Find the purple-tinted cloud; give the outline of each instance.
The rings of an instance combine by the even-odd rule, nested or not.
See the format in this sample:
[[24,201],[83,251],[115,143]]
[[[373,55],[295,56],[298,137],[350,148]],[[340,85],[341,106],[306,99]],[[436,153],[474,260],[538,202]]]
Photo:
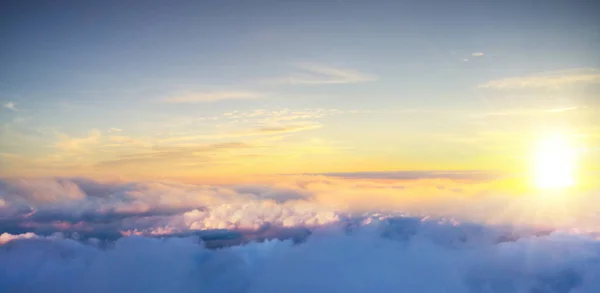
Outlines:
[[465,171],[461,170],[449,171],[387,171],[355,172],[335,172],[318,174],[333,177],[347,178],[370,179],[385,179],[408,180],[431,179],[471,180],[493,180],[502,178],[507,175],[499,172],[478,170],[469,170]]
[[398,288],[412,292],[455,292],[459,293],[488,292],[592,293],[600,291],[600,261],[600,242],[588,237],[562,234],[537,235],[521,231],[512,241],[498,241],[511,233],[503,229],[454,223],[413,219],[388,219],[372,215],[353,225],[317,228],[305,242],[294,245],[292,241],[275,240],[209,251],[196,237],[181,238],[177,237],[162,238],[126,237],[113,242],[102,244],[95,240],[77,241],[58,235],[43,237],[1,235],[0,239],[8,239],[0,247],[0,291],[5,292],[185,292],[318,292],[397,292]]

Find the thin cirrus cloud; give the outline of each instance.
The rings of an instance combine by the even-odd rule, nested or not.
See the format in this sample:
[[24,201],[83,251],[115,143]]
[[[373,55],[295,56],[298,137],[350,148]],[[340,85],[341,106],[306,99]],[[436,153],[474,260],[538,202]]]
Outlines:
[[291,65],[296,68],[301,72],[291,75],[272,79],[268,81],[269,83],[295,85],[310,85],[333,84],[347,84],[368,82],[377,80],[377,77],[374,75],[363,73],[355,69],[331,67],[312,63],[300,63]]
[[522,116],[541,115],[562,113],[572,111],[579,110],[581,107],[563,107],[559,108],[524,108],[508,109],[501,111],[487,112],[477,113],[469,116],[471,118],[486,118],[502,116]]
[[233,138],[257,136],[264,136],[297,132],[316,129],[323,127],[323,125],[318,123],[308,123],[306,124],[298,124],[282,126],[272,126],[227,133],[206,134],[171,137],[160,140],[161,143],[173,142],[192,141],[203,139],[220,139]]
[[323,126],[320,124],[308,124],[306,125],[294,125],[278,127],[265,127],[248,133],[257,134],[275,134],[286,133],[295,132],[320,128]]
[[207,92],[191,93],[182,95],[172,96],[167,98],[163,100],[163,102],[170,103],[204,103],[220,101],[227,100],[244,100],[257,99],[263,97],[264,95],[260,93],[251,91],[215,91],[211,92]]
[[557,108],[546,110],[546,112],[551,113],[559,113],[564,112],[571,111],[579,109],[579,107],[565,107],[561,108]]
[[[331,67],[312,63],[299,63],[291,65],[299,70],[296,74],[267,80],[266,83],[273,84],[302,85],[339,84],[347,84],[368,82],[377,80],[377,76],[369,74],[363,73],[355,69]],[[209,92],[199,92],[170,96],[161,101],[165,103],[206,103],[227,100],[249,100],[262,98],[266,94],[253,91],[211,91]]]
[[56,147],[62,151],[75,152],[84,152],[89,151],[88,147],[96,144],[101,140],[102,136],[101,132],[97,129],[92,129],[87,137],[70,137],[63,133],[57,133],[58,139],[56,143]]
[[384,179],[407,180],[438,179],[463,180],[492,180],[502,178],[503,174],[494,171],[474,170],[455,170],[451,171],[376,171],[354,172],[335,172],[319,174],[324,176],[351,179]]
[[99,162],[94,166],[102,168],[127,165],[131,166],[136,166],[136,164],[154,164],[167,163],[173,166],[181,166],[192,162],[206,164],[215,162],[215,155],[222,152],[226,152],[229,154],[233,151],[253,148],[255,146],[240,142],[229,142],[225,143],[220,143],[205,145],[194,145],[166,147],[154,146],[150,149],[143,150],[132,154],[120,154],[117,159],[113,159]]
[[560,89],[565,87],[579,85],[596,84],[600,83],[600,70],[595,68],[582,68],[580,69],[575,69],[563,70],[526,76],[505,78],[503,79],[493,80],[479,85],[478,88],[483,89],[508,90],[533,89]]

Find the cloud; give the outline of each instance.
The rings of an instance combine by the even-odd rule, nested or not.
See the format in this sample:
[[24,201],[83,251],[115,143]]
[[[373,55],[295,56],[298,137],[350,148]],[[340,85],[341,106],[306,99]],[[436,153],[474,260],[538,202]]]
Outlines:
[[225,100],[242,100],[255,99],[263,97],[265,95],[260,93],[247,91],[213,91],[215,92],[192,93],[184,95],[179,96],[175,96],[169,97],[163,100],[163,102],[170,103],[198,103],[213,102]]
[[296,110],[285,108],[278,108],[274,109],[258,109],[251,111],[233,111],[224,113],[223,116],[227,119],[231,120],[252,122],[258,124],[267,124],[278,123],[297,120],[312,120],[336,115],[349,113],[351,111],[347,111],[336,109],[321,109],[323,108],[313,109],[309,108],[300,110]]
[[484,56],[484,53],[482,52],[473,52],[471,55],[471,56],[476,57],[480,57]]
[[359,179],[386,179],[409,180],[434,179],[469,180],[492,180],[502,178],[502,174],[498,172],[471,170],[457,170],[453,171],[382,171],[378,172],[374,171],[368,172],[339,172],[325,173],[319,174],[324,176]]
[[547,112],[552,113],[557,113],[571,111],[579,109],[579,107],[565,107],[563,108],[558,108],[547,110]]
[[299,64],[294,64],[294,67],[304,72],[293,75],[270,80],[270,82],[279,84],[302,85],[340,84],[346,84],[367,82],[376,80],[377,76],[366,74],[354,69],[330,67],[311,63],[301,63]]
[[19,111],[19,109],[17,108],[15,103],[13,102],[8,102],[2,106],[5,108],[13,111]]
[[[374,172],[346,176],[353,180],[328,176],[280,176],[264,179],[264,183],[237,185],[200,185],[153,181],[127,182],[100,182],[84,178],[16,178],[0,180],[0,292],[6,292],[249,292],[394,292],[401,288],[416,292],[498,292],[591,293],[600,291],[600,236],[598,228],[598,191],[572,191],[566,196],[552,196],[505,194],[486,180],[464,182],[462,177],[481,173],[460,171],[429,171],[415,173],[399,172],[390,174]],[[396,181],[376,182],[372,178],[391,178]],[[408,181],[402,178],[423,178]]]
[[106,237],[132,231],[149,235],[187,233],[195,231],[215,229],[237,229],[256,230],[267,225],[278,227],[315,226],[337,221],[337,214],[331,210],[306,201],[298,202],[303,197],[310,196],[305,192],[287,188],[273,188],[266,186],[243,186],[237,187],[201,186],[172,183],[147,182],[133,183],[100,183],[88,180],[76,179],[5,179],[0,181],[0,197],[3,201],[0,211],[0,230],[22,233],[32,232],[41,233],[67,232],[90,236],[104,235]]
[[478,88],[485,89],[508,90],[533,89],[559,89],[570,86],[592,84],[600,83],[600,69],[584,68],[582,69],[576,69],[564,70],[527,76],[519,77],[514,77],[490,81],[478,86]]
[[295,132],[314,129],[320,128],[323,126],[319,124],[310,124],[308,125],[293,125],[278,127],[268,127],[260,128],[251,133],[260,134],[277,134]]
[[[430,171],[426,172],[384,172],[332,173],[327,176],[281,176],[270,178],[266,184],[216,186],[182,184],[171,182],[97,182],[82,178],[33,179],[18,178],[0,180],[0,230],[22,233],[75,232],[82,234],[99,234],[116,235],[124,231],[136,231],[147,235],[182,233],[211,229],[255,230],[266,225],[285,228],[318,226],[335,222],[351,214],[376,211],[438,217],[452,217],[462,220],[501,224],[543,226],[553,229],[597,229],[595,213],[593,193],[567,196],[563,202],[557,201],[550,203],[534,205],[537,195],[516,198],[511,195],[499,195],[495,187],[501,176],[491,172],[473,171]],[[382,182],[374,179],[389,179]],[[560,207],[560,213],[553,210]]]
[[311,194],[305,191],[295,189],[285,188],[279,188],[266,185],[235,185],[231,187],[237,192],[244,194],[251,194],[261,199],[271,199],[279,203],[282,203],[291,200],[307,200],[311,198]]
[[490,112],[484,112],[470,115],[471,118],[485,118],[503,116],[532,116],[554,114],[562,113],[581,109],[578,107],[563,107],[561,108],[519,108],[507,109],[502,111]]
[[[185,173],[191,169],[210,168],[218,169],[227,164],[239,163],[238,159],[245,160],[250,157],[266,154],[268,149],[281,153],[286,142],[282,141],[265,141],[276,136],[282,138],[324,127],[320,121],[324,118],[351,112],[337,109],[308,108],[298,109],[276,108],[264,108],[248,111],[230,111],[218,116],[206,117],[176,117],[177,122],[166,126],[163,116],[152,121],[161,121],[146,126],[153,128],[155,133],[125,135],[126,131],[116,127],[100,129],[90,129],[88,133],[79,134],[71,133],[67,134],[54,129],[44,130],[24,127],[18,128],[9,124],[0,128],[0,136],[7,137],[0,143],[14,150],[0,156],[4,164],[0,164],[3,174],[17,175],[46,174],[65,176],[76,174],[104,174],[112,177],[113,172],[107,172],[109,167],[122,166],[127,167],[124,175],[139,174],[140,166],[134,167],[135,162],[147,164],[141,167],[145,176],[156,174],[155,170],[169,166],[173,168],[186,168]],[[253,146],[245,148],[213,149],[204,152],[208,144],[220,142],[242,143]],[[21,147],[28,144],[34,152],[30,154],[22,153],[30,150]],[[59,174],[50,170],[60,170]]]
[[236,150],[249,149],[255,147],[249,144],[240,142],[225,142],[227,143],[204,144],[177,146],[153,146],[152,148],[144,150],[138,150],[133,153],[127,153],[121,154],[115,159],[103,161],[96,164],[96,167],[113,167],[119,165],[149,164],[154,163],[169,163],[170,165],[179,164],[186,164],[191,162],[198,163],[211,163],[215,161],[213,154],[224,151],[230,152]]
[[102,136],[101,132],[96,129],[92,129],[88,136],[79,138],[73,138],[63,133],[58,133],[59,140],[56,144],[57,148],[63,151],[72,152],[85,152],[89,151],[88,147],[97,144],[100,140]]
[[30,232],[28,233],[21,234],[17,235],[14,235],[7,233],[0,234],[0,245],[3,245],[9,242],[20,239],[30,239],[37,238],[39,237],[35,234]]
[[395,292],[400,288],[416,292],[440,293],[445,292],[467,293],[482,292],[504,293],[517,292],[562,293],[591,293],[600,291],[599,275],[599,242],[592,238],[558,233],[537,235],[524,232],[519,233],[491,227],[405,218],[385,218],[374,216],[342,226],[312,230],[312,234],[301,243],[277,240],[251,243],[241,246],[211,250],[195,237],[148,238],[144,237],[124,237],[108,244],[97,240],[73,240],[60,235],[44,238],[7,235],[12,239],[0,247],[0,291],[5,292],[143,292],[152,293],[175,292],[231,292],[264,293],[287,292],[291,293],[312,292]]
[[297,124],[279,126],[268,126],[257,128],[238,131],[234,131],[227,133],[205,134],[193,135],[175,136],[162,139],[159,141],[164,143],[168,142],[172,142],[193,141],[201,139],[221,139],[245,137],[260,136],[266,136],[279,134],[299,132],[301,131],[317,129],[323,127],[323,124],[313,123],[299,123]]

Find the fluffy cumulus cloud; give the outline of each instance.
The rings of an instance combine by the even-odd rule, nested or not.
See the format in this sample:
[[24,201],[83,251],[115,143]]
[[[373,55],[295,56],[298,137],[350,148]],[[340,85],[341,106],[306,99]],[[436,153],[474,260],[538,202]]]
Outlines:
[[[600,245],[597,228],[598,193],[592,192],[573,196],[573,201],[542,205],[538,195],[515,196],[491,194],[489,183],[456,181],[446,178],[431,178],[379,182],[371,178],[343,178],[323,176],[300,176],[280,179],[272,184],[209,186],[162,182],[98,182],[82,178],[58,179],[3,179],[0,185],[0,292],[368,292],[437,292],[568,293],[600,292]],[[544,214],[552,215],[561,221],[548,221]],[[576,212],[562,215],[568,208]]]
[[82,236],[108,238],[134,234],[142,235],[184,234],[198,231],[223,229],[253,231],[269,228],[292,228],[298,226],[312,227],[327,224],[338,220],[338,214],[331,209],[319,206],[315,203],[306,200],[310,195],[305,192],[288,188],[269,188],[265,186],[208,186],[190,185],[168,182],[106,183],[100,183],[84,179],[7,179],[0,182],[0,194],[3,204],[0,208],[0,229],[13,233],[31,232],[45,234],[57,232],[77,233]]

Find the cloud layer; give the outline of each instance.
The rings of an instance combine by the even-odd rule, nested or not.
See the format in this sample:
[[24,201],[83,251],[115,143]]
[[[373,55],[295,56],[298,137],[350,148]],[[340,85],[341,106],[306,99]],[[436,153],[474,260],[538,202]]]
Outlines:
[[83,178],[1,179],[0,187],[0,292],[332,292],[395,292],[400,288],[413,292],[583,293],[600,291],[600,244],[597,231],[598,193],[572,194],[570,200],[552,203],[551,197],[495,195],[499,190],[488,185],[490,178],[453,181],[445,172],[436,177],[431,171],[406,177],[380,178],[381,174],[361,174],[342,179],[337,176],[285,176],[266,184],[224,185],[194,185],[169,182],[99,182]]
[[448,223],[421,221],[414,219],[372,219],[354,225],[336,229],[316,229],[308,240],[298,245],[289,240],[283,241],[276,240],[217,250],[208,250],[194,237],[157,239],[141,237],[126,237],[109,244],[100,244],[96,241],[83,242],[65,238],[60,235],[37,238],[18,237],[0,247],[0,289],[4,292],[264,292],[396,292],[400,288],[413,292],[496,292],[501,293],[521,292],[570,293],[599,292],[600,284],[597,280],[600,275],[600,244],[596,240],[580,236],[559,234],[506,237],[499,231],[489,228]]
[[266,183],[234,185],[197,185],[155,181],[129,182],[99,182],[82,178],[17,178],[0,180],[0,231],[16,234],[31,232],[42,235],[49,235],[55,232],[74,233],[91,237],[119,237],[123,234],[154,235],[182,234],[215,229],[226,229],[240,231],[255,231],[263,229],[313,228],[341,221],[342,219],[366,213],[381,212],[390,215],[409,215],[421,217],[443,217],[486,224],[524,226],[565,231],[575,229],[592,232],[600,232],[597,227],[599,197],[597,191],[573,191],[553,194],[549,191],[521,194],[511,194],[501,188],[499,175],[480,171],[434,172],[415,172],[330,173],[325,176],[316,175],[300,176],[281,176],[261,179]]

